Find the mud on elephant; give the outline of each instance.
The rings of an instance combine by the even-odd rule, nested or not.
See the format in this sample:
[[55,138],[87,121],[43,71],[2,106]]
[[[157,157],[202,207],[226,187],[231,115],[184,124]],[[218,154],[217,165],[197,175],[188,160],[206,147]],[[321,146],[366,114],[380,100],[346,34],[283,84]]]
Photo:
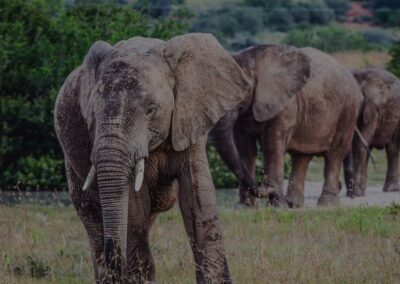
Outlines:
[[369,157],[369,151],[374,148],[381,149],[385,148],[387,156],[387,173],[385,182],[383,187],[383,191],[399,191],[400,187],[399,182],[399,161],[400,139],[400,81],[392,74],[387,71],[376,68],[368,68],[366,69],[353,70],[353,74],[360,86],[364,97],[357,123],[360,135],[354,135],[352,148],[344,163],[345,180],[349,195],[360,196],[365,195],[367,183],[367,172]]
[[215,192],[208,166],[205,149],[207,133],[223,115],[237,105],[249,88],[249,84],[239,66],[211,35],[201,34],[188,34],[165,41],[136,37],[112,46],[104,42],[97,42],[90,49],[82,65],[73,71],[66,80],[58,96],[55,109],[55,119],[56,131],[64,152],[70,194],[78,214],[84,225],[90,240],[96,280],[102,283],[116,282],[141,283],[155,280],[155,270],[149,247],[149,230],[157,214],[172,207],[177,198],[195,259],[197,283],[211,282],[230,283],[230,277],[225,256],[217,212]]
[[[304,203],[304,184],[308,165],[314,155],[322,155],[325,160],[323,191],[318,201],[318,205],[329,205],[338,204],[340,200],[338,196],[340,188],[339,175],[342,162],[350,148],[358,111],[362,96],[354,77],[346,68],[331,57],[315,49],[309,48],[298,49],[286,46],[262,45],[248,48],[232,55],[252,82],[252,87],[243,101],[220,120],[209,135],[220,155],[239,180],[240,188],[240,203],[254,205],[255,196],[269,197],[271,203],[278,206],[288,204],[292,207],[302,207]],[[255,164],[257,152],[257,141],[261,146],[264,158],[264,173],[266,177],[266,183],[257,188],[255,176]],[[284,156],[287,151],[291,155],[292,169],[287,193],[285,197],[283,191],[284,165]]]

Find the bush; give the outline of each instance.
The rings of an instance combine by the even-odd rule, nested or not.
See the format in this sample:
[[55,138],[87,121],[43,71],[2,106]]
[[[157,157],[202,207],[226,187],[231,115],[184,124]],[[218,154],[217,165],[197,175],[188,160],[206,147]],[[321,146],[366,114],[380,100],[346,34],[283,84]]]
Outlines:
[[400,41],[393,45],[392,47],[389,52],[389,53],[392,57],[390,63],[389,61],[388,67],[389,71],[396,75],[396,76],[400,78]]
[[389,47],[394,44],[397,40],[397,38],[392,34],[386,30],[378,29],[368,29],[364,30],[360,30],[361,35],[362,34],[366,41],[376,46],[387,47]]
[[387,7],[393,9],[400,9],[400,1],[396,0],[375,0],[373,5],[375,9],[378,9],[382,7]]
[[271,10],[271,12],[267,15],[266,20],[266,24],[267,26],[280,31],[286,31],[292,29],[294,25],[294,19],[292,15],[289,11],[289,10],[283,7],[276,7]]
[[334,21],[335,17],[335,15],[334,11],[326,6],[326,5],[318,3],[314,3],[316,4],[308,4],[308,8],[310,12],[310,24],[322,25],[326,25]]
[[348,0],[325,0],[326,6],[333,10],[335,14],[336,20],[341,21],[345,21],[347,17],[347,11],[349,10],[350,6],[350,1]]
[[53,120],[54,101],[58,90],[69,73],[80,64],[92,43],[101,39],[113,43],[136,35],[157,37],[165,39],[185,32],[188,27],[186,23],[188,12],[177,9],[170,17],[155,21],[126,6],[107,4],[63,6],[64,0],[2,0],[0,6],[0,152],[0,188],[10,188],[16,184],[18,180],[22,182],[22,187],[52,188],[65,185],[64,172],[62,165],[62,155],[54,133]]
[[210,32],[217,36],[217,37],[221,42],[226,44],[226,38],[231,38],[235,37],[237,33],[245,33],[253,35],[260,31],[263,27],[263,21],[264,15],[262,9],[258,8],[250,7],[234,6],[229,4],[217,9],[212,9],[200,14],[195,20],[192,26],[192,31]]
[[293,45],[297,47],[304,47],[308,46],[316,48],[326,52],[335,52],[349,50],[354,50],[367,51],[378,47],[368,43],[361,33],[348,30],[342,27],[334,25],[326,27],[319,27],[307,30],[294,30],[288,33],[283,42],[289,45]]
[[299,4],[293,5],[290,9],[290,13],[292,14],[294,21],[298,24],[308,24],[310,21],[310,12],[307,6],[302,3],[297,3]]
[[387,26],[391,26],[395,27],[400,25],[400,9],[393,9],[385,7],[381,7],[383,8],[379,8],[375,13],[377,23],[380,24]]

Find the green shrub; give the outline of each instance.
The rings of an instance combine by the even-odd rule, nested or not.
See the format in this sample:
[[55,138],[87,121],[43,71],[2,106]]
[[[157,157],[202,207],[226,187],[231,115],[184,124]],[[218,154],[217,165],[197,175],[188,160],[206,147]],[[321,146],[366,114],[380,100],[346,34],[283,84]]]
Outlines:
[[392,57],[388,65],[388,67],[389,71],[390,71],[398,77],[400,78],[400,41],[393,45],[389,52]]
[[400,9],[400,1],[396,0],[375,0],[374,3],[373,7],[376,9],[378,9],[382,7],[387,7],[393,9]]
[[304,47],[308,46],[316,48],[326,52],[335,52],[347,50],[354,50],[367,51],[379,47],[369,43],[361,33],[348,30],[346,28],[335,25],[324,27],[318,27],[306,30],[293,30],[289,32],[283,42],[286,44],[298,47]]
[[334,21],[335,17],[335,15],[334,11],[326,6],[325,4],[321,3],[311,3],[313,4],[308,4],[308,7],[310,15],[310,24],[319,25],[326,25]]
[[268,14],[266,18],[266,25],[271,28],[274,29],[281,31],[286,31],[292,29],[294,25],[294,19],[292,15],[289,10],[283,7],[274,7]]
[[377,46],[381,46],[382,48],[391,46],[397,41],[397,37],[393,35],[390,31],[382,29],[367,29],[363,30],[360,30],[360,32],[363,36],[365,40],[369,42],[371,44]]
[[54,102],[57,92],[68,74],[81,63],[87,51],[93,42],[100,39],[112,43],[135,36],[152,36],[164,39],[183,33],[188,29],[187,20],[190,15],[186,10],[175,9],[171,16],[156,21],[142,15],[127,6],[107,4],[63,6],[64,0],[2,0],[0,6],[0,188],[11,188],[20,180],[22,187],[37,187],[45,189],[65,186],[64,170],[62,164],[62,155],[54,133],[53,120]]
[[310,12],[308,8],[305,4],[301,3],[297,3],[290,8],[290,13],[292,14],[294,21],[298,24],[306,24],[310,23]]
[[348,0],[325,0],[326,6],[333,10],[335,14],[336,20],[341,21],[345,21],[347,17],[346,14],[350,7],[350,1]]
[[263,10],[259,8],[240,6],[235,6],[228,4],[221,7],[222,8],[208,10],[205,12],[199,14],[192,26],[192,31],[210,32],[216,35],[220,41],[224,42],[226,38],[233,38],[238,33],[247,33],[253,35],[260,31],[263,27],[263,21],[264,15]]

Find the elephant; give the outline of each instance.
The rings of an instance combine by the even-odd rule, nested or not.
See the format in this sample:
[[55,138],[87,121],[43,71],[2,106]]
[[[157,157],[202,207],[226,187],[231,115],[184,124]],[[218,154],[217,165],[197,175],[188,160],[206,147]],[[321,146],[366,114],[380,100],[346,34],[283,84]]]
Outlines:
[[178,201],[196,265],[196,279],[198,283],[232,283],[224,250],[220,222],[218,218],[215,190],[210,173],[206,153],[207,135],[216,122],[242,100],[250,87],[250,83],[239,66],[211,34],[194,33],[177,36],[167,41],[138,37],[119,42],[113,46],[103,41],[98,41],[92,45],[82,64],[70,74],[62,86],[57,98],[54,112],[56,133],[64,154],[69,191],[74,206],[85,228],[89,238],[96,281],[100,283],[155,283],[156,279],[154,265],[149,245],[149,230],[158,213],[168,210]]
[[367,181],[367,170],[369,158],[369,150],[373,148],[381,149],[385,148],[387,157],[387,163],[388,167],[385,182],[383,188],[383,192],[394,191],[399,191],[400,187],[399,182],[399,160],[400,138],[400,81],[391,73],[382,69],[376,68],[354,69],[353,74],[359,85],[363,95],[363,99],[357,123],[358,130],[359,135],[354,135],[351,151],[349,153],[344,162],[344,168],[345,180],[349,196],[364,196],[366,191]]
[[[232,55],[252,82],[252,86],[245,98],[238,106],[224,116],[210,133],[209,137],[222,159],[239,180],[239,204],[253,206],[257,197],[268,197],[268,203],[277,206],[304,207],[304,184],[308,165],[314,155],[322,155],[325,159],[323,191],[318,201],[319,205],[337,205],[340,201],[338,194],[340,190],[339,176],[342,162],[350,147],[362,96],[357,83],[350,71],[330,56],[316,49],[310,48],[297,48],[281,45],[260,45],[247,48]],[[256,185],[255,164],[257,153],[257,142],[259,142],[263,153],[265,179],[261,186]],[[284,163],[284,156],[286,152],[290,153],[292,166],[287,195],[283,195]]]

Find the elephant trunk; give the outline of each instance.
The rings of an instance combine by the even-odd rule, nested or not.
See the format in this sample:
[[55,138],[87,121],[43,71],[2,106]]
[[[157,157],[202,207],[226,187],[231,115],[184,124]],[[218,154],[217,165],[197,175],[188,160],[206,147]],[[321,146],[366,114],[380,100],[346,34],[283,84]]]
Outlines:
[[99,139],[94,148],[94,155],[95,159],[94,163],[101,206],[103,222],[104,248],[106,269],[107,273],[105,277],[113,282],[123,282],[124,269],[126,261],[128,218],[128,212],[129,190],[133,177],[135,180],[135,190],[138,191],[142,185],[144,170],[144,158],[148,154],[139,149],[147,149],[146,147],[134,146],[129,146],[128,139],[120,139],[118,135],[112,134],[102,135],[103,139]]

